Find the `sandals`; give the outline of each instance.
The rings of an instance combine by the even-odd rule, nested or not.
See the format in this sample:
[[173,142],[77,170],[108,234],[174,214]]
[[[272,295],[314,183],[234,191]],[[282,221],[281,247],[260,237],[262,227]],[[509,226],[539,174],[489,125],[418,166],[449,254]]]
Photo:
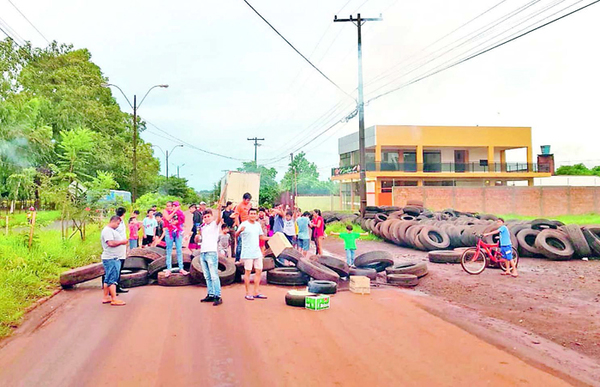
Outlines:
[[247,300],[254,300],[254,297],[250,295],[246,295],[245,298]]
[[102,300],[102,304],[107,304],[111,303],[111,302],[110,298],[109,300]]
[[262,294],[257,294],[259,295],[255,295],[254,298],[259,299],[267,299],[268,297]]
[[110,301],[111,306],[123,306],[127,304],[123,301],[120,300]]

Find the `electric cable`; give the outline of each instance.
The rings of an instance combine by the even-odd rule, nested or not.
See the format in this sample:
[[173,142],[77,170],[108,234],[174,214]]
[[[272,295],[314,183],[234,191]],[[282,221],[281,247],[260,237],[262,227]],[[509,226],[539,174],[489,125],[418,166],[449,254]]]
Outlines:
[[8,1],[19,13],[38,33],[49,45],[50,43],[50,42],[41,32],[21,11],[11,0],[8,0]]

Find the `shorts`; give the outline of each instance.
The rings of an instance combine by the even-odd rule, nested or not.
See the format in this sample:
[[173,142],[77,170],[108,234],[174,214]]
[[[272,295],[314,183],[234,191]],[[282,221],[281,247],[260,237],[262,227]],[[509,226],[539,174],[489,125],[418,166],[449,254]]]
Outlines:
[[138,240],[136,239],[130,239],[129,241],[129,245],[130,249],[137,248],[138,246]]
[[152,244],[154,239],[154,236],[144,236],[144,237],[142,241],[142,246],[147,246]]
[[500,247],[500,251],[501,253],[503,258],[509,261],[511,261],[513,257],[512,246],[502,246]]
[[121,263],[119,259],[107,259],[102,261],[105,273],[104,276],[104,283],[108,285],[114,285],[118,283],[120,270],[121,266]]
[[310,239],[298,239],[298,247],[305,251],[308,251],[310,247]]
[[262,258],[259,258],[255,259],[241,259],[244,263],[244,268],[246,271],[250,271],[254,268],[256,270],[262,270],[263,266],[263,260]]

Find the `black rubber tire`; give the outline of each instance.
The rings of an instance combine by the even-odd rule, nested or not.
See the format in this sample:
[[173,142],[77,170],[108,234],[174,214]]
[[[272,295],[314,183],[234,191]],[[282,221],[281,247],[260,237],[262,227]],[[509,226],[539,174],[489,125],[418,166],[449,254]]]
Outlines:
[[441,250],[437,251],[430,251],[428,254],[428,258],[430,262],[435,263],[460,263],[463,250],[459,251],[453,250]]
[[297,264],[299,259],[303,258],[302,253],[301,253],[297,250],[293,248],[285,248],[281,253],[278,258],[282,258],[292,262],[292,263]]
[[531,222],[531,228],[536,230],[553,229],[557,229],[558,226],[553,221],[546,219],[536,219],[532,221]]
[[123,269],[136,270],[147,270],[148,268],[148,260],[145,258],[134,256],[128,256],[125,260],[123,265]]
[[412,207],[417,207],[422,208],[424,207],[424,203],[422,200],[416,199],[408,199],[406,203],[407,206]]
[[383,222],[387,220],[388,218],[388,216],[384,213],[377,213],[379,214],[375,215],[375,219],[379,222]]
[[119,285],[123,288],[131,288],[146,285],[149,283],[149,278],[147,270],[138,270],[127,273],[121,272],[119,280]]
[[267,283],[271,284],[289,286],[298,286],[307,285],[309,281],[309,276],[294,267],[281,267],[267,272]]
[[586,239],[581,227],[578,225],[572,224],[563,226],[563,230],[567,233],[575,251],[575,254],[579,257],[591,257],[592,253],[590,246]]
[[375,264],[381,262],[387,262],[391,265],[393,265],[393,259],[392,255],[388,252],[384,251],[371,251],[358,255],[355,259],[354,265],[359,266],[366,266],[371,264]]
[[[151,262],[148,267],[149,276],[153,278],[157,278],[158,272],[162,270],[167,268],[166,256],[164,256]],[[184,268],[190,266],[192,259],[192,255],[188,253],[183,253],[182,257],[183,261]],[[171,257],[172,267],[174,268],[178,268],[177,258],[174,252]]]
[[442,250],[450,247],[450,239],[447,233],[440,228],[427,226],[422,229],[418,235],[419,240],[426,250],[430,251],[433,250]]
[[340,277],[337,273],[323,265],[317,262],[313,258],[309,259],[303,258],[298,261],[297,268],[301,271],[313,278],[319,280],[324,280],[329,281],[338,282]]
[[337,284],[336,282],[320,280],[311,280],[308,284],[307,290],[312,293],[323,294],[335,294],[337,291]]
[[[516,247],[512,247],[513,259],[513,260],[517,260],[516,261],[515,267],[519,268],[518,267],[520,259],[518,252],[515,248]],[[507,262],[505,261],[500,261],[498,264],[499,268],[505,271],[506,271],[506,266]]]
[[349,275],[352,276],[365,276],[371,279],[372,280],[376,280],[378,272],[374,269],[366,268],[350,268]]
[[155,251],[151,248],[135,248],[128,251],[127,257],[141,257],[151,261],[158,259],[165,256],[165,252],[163,249],[161,253]]
[[158,285],[163,286],[184,286],[193,285],[198,282],[190,275],[183,275],[179,273],[171,273],[170,277],[165,277],[165,273],[166,272],[162,271],[158,273]]
[[153,252],[157,254],[162,257],[166,255],[166,249],[162,247],[154,246],[150,246],[152,247],[148,247],[144,248],[144,250]]
[[600,256],[600,228],[596,227],[582,227],[582,231],[594,256]]
[[296,307],[300,307],[305,308],[306,298],[307,296],[311,296],[316,295],[306,291],[291,291],[286,293],[285,298],[286,305]]
[[416,217],[420,215],[423,211],[423,207],[407,206],[403,208],[403,212],[408,215],[410,215]]
[[76,284],[84,282],[103,276],[105,273],[104,268],[102,263],[94,263],[92,264],[77,268],[66,271],[60,274],[60,283],[63,288],[69,288]]
[[362,266],[358,266],[357,268],[364,269],[372,269],[379,273],[385,271],[385,269],[391,265],[390,263],[386,261],[387,262],[378,262],[371,264]]
[[572,244],[567,236],[561,231],[551,229],[547,229],[540,232],[536,238],[535,245],[542,255],[551,260],[568,260],[572,258],[575,252]]
[[[226,286],[231,284],[234,282],[236,274],[236,267],[234,261],[231,259],[220,257],[218,259],[218,273],[220,281],[221,286]],[[198,283],[203,286],[206,286],[206,280],[205,280],[200,261],[200,257],[194,257],[191,264],[190,269],[190,276]]]
[[535,244],[535,240],[540,232],[539,230],[529,229],[523,229],[517,234],[517,238],[519,247],[519,252],[520,256],[531,257],[540,257],[541,253]]
[[419,280],[416,275],[406,274],[386,274],[386,279],[389,284],[405,287],[413,287],[419,284]]
[[406,262],[392,266],[385,269],[386,274],[410,274],[415,275],[420,278],[428,274],[427,262]]
[[348,277],[349,275],[350,268],[346,262],[340,259],[334,257],[322,255],[317,255],[317,261],[323,265],[334,271],[341,277]]

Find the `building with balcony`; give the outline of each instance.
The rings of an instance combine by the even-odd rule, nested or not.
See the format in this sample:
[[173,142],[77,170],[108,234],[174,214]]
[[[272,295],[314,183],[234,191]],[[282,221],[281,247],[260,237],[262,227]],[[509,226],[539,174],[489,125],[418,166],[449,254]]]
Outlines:
[[[530,127],[476,127],[385,125],[376,125],[365,130],[367,197],[367,205],[392,205],[392,187],[397,186],[490,186],[507,185],[511,182],[519,182],[533,185],[533,178],[552,176],[549,164],[533,164],[533,158]],[[359,200],[359,151],[358,132],[343,137],[338,140],[340,166],[332,169],[332,180],[340,182],[340,192],[345,208],[358,206]],[[507,151],[511,160],[507,163]]]

